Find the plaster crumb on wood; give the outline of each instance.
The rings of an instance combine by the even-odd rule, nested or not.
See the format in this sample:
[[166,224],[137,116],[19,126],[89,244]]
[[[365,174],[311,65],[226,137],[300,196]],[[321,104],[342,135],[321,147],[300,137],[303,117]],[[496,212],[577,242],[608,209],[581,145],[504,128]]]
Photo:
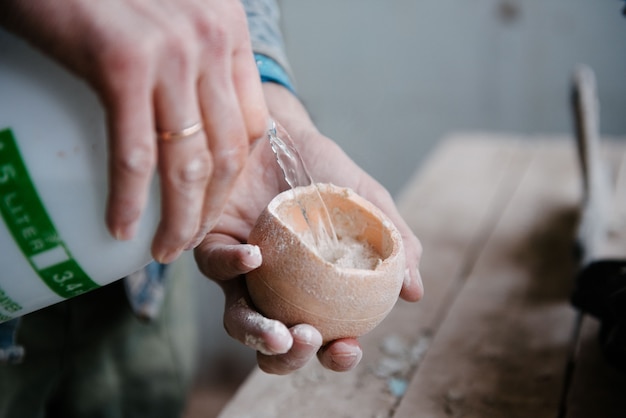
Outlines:
[[382,339],[380,346],[381,357],[373,367],[371,371],[376,377],[387,380],[387,388],[392,395],[396,397],[402,397],[406,391],[410,377],[415,369],[424,357],[430,343],[430,337],[423,335],[419,337],[414,344],[397,335],[390,335]]

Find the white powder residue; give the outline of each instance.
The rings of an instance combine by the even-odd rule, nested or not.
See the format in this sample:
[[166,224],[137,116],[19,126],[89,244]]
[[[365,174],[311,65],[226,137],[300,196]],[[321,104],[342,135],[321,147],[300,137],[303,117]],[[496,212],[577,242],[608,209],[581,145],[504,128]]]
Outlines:
[[260,337],[250,334],[246,334],[244,344],[249,347],[266,355],[271,355],[276,354],[267,348],[267,347],[263,339]]
[[319,248],[320,256],[325,260],[341,268],[349,268],[369,270],[373,270],[381,261],[379,254],[367,243],[358,241],[351,237],[340,237],[338,241],[338,246],[327,245]]
[[247,316],[246,321],[252,324],[254,328],[262,333],[258,334],[245,333],[245,345],[267,355],[271,355],[280,354],[268,347],[262,336],[264,334],[273,334],[280,335],[280,338],[292,338],[289,332],[283,324],[278,321],[263,317],[260,313],[252,312]]
[[[299,337],[300,341],[309,344],[315,344],[314,340],[317,338],[313,331],[309,326],[296,325],[292,330],[292,332],[295,336]],[[321,340],[318,335],[317,337],[320,341],[316,344],[321,344]]]
[[236,308],[243,308],[244,314],[243,320],[247,329],[254,330],[255,334],[247,332],[244,337],[244,344],[249,347],[262,353],[268,355],[272,355],[279,354],[268,348],[261,334],[274,334],[279,338],[285,338],[292,339],[291,335],[286,327],[280,321],[269,319],[251,309],[245,299],[242,298],[237,301]]
[[261,256],[261,252],[259,247],[256,245],[249,245],[249,244],[244,246],[248,255],[251,257],[259,257]]

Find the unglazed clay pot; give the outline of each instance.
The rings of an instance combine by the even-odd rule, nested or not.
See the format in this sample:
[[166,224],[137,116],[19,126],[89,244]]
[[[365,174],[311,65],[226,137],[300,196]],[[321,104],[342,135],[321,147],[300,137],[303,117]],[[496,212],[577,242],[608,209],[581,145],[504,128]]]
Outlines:
[[[319,184],[285,191],[274,198],[259,217],[247,241],[259,246],[263,257],[262,265],[247,275],[247,286],[253,302],[258,310],[267,317],[279,320],[289,326],[304,323],[315,326],[322,334],[324,343],[344,337],[358,337],[370,331],[386,317],[396,302],[402,286],[405,269],[405,256],[401,235],[389,219],[376,207],[349,189],[327,184]],[[320,194],[327,208],[338,239],[337,248],[326,243],[316,245],[303,213],[303,206],[309,219],[319,218],[321,205],[317,205]]]

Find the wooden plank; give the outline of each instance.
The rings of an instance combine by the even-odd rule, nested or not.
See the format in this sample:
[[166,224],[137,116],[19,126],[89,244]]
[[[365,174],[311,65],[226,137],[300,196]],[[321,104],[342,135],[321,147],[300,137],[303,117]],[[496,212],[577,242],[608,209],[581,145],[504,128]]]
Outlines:
[[533,153],[532,163],[472,269],[467,272],[468,277],[445,321],[437,331],[430,347],[394,417],[479,417],[536,418],[557,416],[575,316],[569,304],[569,295],[573,273],[572,242],[576,226],[580,187],[572,140],[525,144]]
[[344,417],[386,417],[390,415],[403,395],[403,389],[417,367],[430,342],[431,336],[442,321],[460,286],[459,280],[474,262],[478,253],[476,249],[486,240],[504,203],[526,169],[529,157],[520,146],[519,141],[504,141],[478,136],[471,138],[453,138],[442,143],[436,153],[409,184],[400,199],[399,206],[403,215],[422,241],[425,251],[421,268],[426,290],[426,297],[418,304],[398,303],[388,318],[377,328],[361,340],[364,350],[364,357],[360,365],[352,372],[339,374],[325,370],[315,362],[289,376],[271,376],[258,371],[254,371],[219,417],[225,418],[262,417],[317,417],[321,416]]

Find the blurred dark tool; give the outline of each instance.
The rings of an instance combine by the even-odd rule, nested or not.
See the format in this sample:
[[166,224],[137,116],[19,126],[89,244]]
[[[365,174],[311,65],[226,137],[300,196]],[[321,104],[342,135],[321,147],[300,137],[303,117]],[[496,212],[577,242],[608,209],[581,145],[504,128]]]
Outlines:
[[626,372],[626,258],[606,258],[605,247],[608,237],[610,211],[612,196],[608,172],[600,155],[599,106],[596,90],[595,74],[589,67],[580,67],[574,73],[572,101],[576,125],[576,137],[583,181],[583,198],[581,215],[576,244],[580,263],[580,267],[572,297],[572,304],[584,313],[594,316],[600,321],[599,343],[606,360],[619,371]]

